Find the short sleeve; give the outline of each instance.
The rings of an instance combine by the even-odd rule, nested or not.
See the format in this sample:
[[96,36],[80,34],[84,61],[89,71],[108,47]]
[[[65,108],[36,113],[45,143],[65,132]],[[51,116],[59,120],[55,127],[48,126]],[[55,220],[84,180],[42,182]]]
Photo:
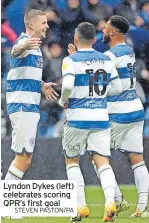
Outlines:
[[66,57],[63,59],[62,68],[62,74],[63,76],[70,75],[75,76],[75,71],[73,62],[71,58],[70,57]]
[[[27,41],[28,37],[26,36],[22,36],[20,37],[16,40],[14,44],[11,52],[11,55],[13,58],[12,54],[13,56],[13,52],[16,46],[20,45],[20,47],[22,43],[23,44],[26,39]],[[20,58],[26,57],[28,54],[28,50],[26,50],[26,51],[22,53],[19,57]]]

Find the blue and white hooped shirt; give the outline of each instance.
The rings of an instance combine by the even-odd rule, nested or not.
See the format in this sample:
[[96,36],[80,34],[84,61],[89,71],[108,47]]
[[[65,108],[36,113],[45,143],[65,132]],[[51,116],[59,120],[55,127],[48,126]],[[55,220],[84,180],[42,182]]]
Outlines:
[[[19,58],[15,58],[11,57],[10,66],[10,70],[7,77],[6,102],[7,100],[7,113],[9,114],[20,111],[20,110],[28,112],[39,112],[39,107],[41,95],[41,83],[42,75],[43,63],[43,59],[42,54],[40,49],[35,49],[33,50],[27,50],[23,56]],[[28,37],[25,33],[22,33],[16,41],[14,45]]]
[[114,63],[120,78],[123,90],[123,92],[119,95],[112,96],[108,97],[108,106],[110,121],[124,124],[136,122],[145,120],[144,119],[144,110],[141,101],[136,93],[136,66],[135,55],[133,49],[125,43],[121,43],[116,45],[106,52],[105,53],[112,61]]
[[83,129],[105,129],[109,128],[109,118],[107,106],[107,94],[109,87],[109,83],[114,80],[118,78],[118,75],[114,65],[109,58],[102,53],[98,52],[93,49],[81,49],[72,55],[67,57],[63,61],[62,70],[63,76],[70,75],[75,76],[74,87],[70,96],[68,100],[68,109],[66,110],[67,120],[67,124],[72,127]]

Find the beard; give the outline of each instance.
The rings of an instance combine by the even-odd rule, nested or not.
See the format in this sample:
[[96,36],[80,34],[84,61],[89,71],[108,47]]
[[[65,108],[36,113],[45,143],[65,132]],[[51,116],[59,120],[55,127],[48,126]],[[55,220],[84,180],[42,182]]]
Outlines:
[[105,44],[108,44],[110,41],[110,36],[103,36],[103,40],[101,41]]

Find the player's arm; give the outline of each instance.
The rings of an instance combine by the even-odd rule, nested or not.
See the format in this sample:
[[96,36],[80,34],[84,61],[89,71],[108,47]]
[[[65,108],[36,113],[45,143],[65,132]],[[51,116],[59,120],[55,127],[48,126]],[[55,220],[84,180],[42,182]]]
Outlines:
[[26,56],[27,50],[30,50],[39,48],[41,43],[40,38],[36,38],[32,36],[33,37],[28,38],[24,38],[18,41],[13,47],[11,52],[11,56],[15,58],[20,58]]
[[67,57],[65,59],[64,57],[62,68],[63,79],[62,84],[61,99],[60,97],[59,104],[60,106],[65,107],[63,106],[67,103],[68,99],[72,92],[74,86],[75,76],[75,72],[73,67],[73,63],[71,59],[72,58]]
[[74,86],[74,82],[75,78],[74,76],[68,75],[69,76],[64,76],[63,80],[62,85],[61,97],[59,101],[59,105],[62,107],[64,107],[64,106],[67,102],[69,97],[72,92]]
[[108,92],[108,96],[112,96],[114,95],[121,94],[122,92],[122,88],[121,81],[120,81],[118,73],[116,69],[117,63],[116,56],[110,51],[105,51],[107,52],[103,53],[111,59],[111,70],[110,85]]
[[118,73],[113,63],[111,61],[111,71],[110,84],[108,92],[108,96],[110,96],[117,95],[122,93],[122,87],[121,82],[119,78]]

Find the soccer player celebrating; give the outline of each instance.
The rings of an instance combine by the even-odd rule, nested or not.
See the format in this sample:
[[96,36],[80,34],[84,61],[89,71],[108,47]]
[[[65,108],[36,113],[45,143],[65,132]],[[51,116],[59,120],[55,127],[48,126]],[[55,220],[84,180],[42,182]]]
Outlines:
[[78,215],[70,220],[75,221],[81,221],[82,217],[87,217],[89,214],[89,210],[86,204],[84,188],[84,181],[79,164],[79,155],[88,147],[95,163],[104,193],[105,197],[105,212],[102,222],[113,220],[116,211],[116,207],[114,202],[115,192],[115,177],[112,169],[109,163],[110,149],[110,129],[108,112],[107,107],[107,98],[106,100],[107,92],[110,96],[121,93],[122,89],[117,72],[109,57],[101,53],[96,51],[92,48],[92,44],[96,41],[95,37],[96,33],[95,27],[89,23],[85,22],[78,25],[75,31],[74,40],[74,44],[77,48],[77,52],[68,57],[64,58],[62,67],[63,77],[61,97],[59,103],[63,108],[67,105],[67,122],[64,127],[63,146],[65,157],[68,180],[77,180],[77,193]]
[[[136,68],[135,55],[133,49],[125,43],[125,35],[129,28],[129,24],[126,18],[116,15],[110,18],[105,27],[103,31],[104,38],[102,42],[110,44],[110,49],[105,54],[110,57],[113,63],[114,63],[119,75],[123,89],[123,91],[120,95],[116,96],[112,96],[108,97],[108,105],[109,113],[111,124],[111,147],[115,149],[119,149],[126,154],[128,158],[134,174],[135,182],[138,194],[138,203],[136,211],[129,217],[137,217],[144,218],[149,217],[149,212],[145,209],[147,209],[148,196],[149,188],[149,175],[143,157],[143,134],[144,114],[144,110],[140,100],[136,93]],[[116,186],[116,192],[117,212],[121,211],[127,205],[123,199],[122,195],[117,184]]]
[[58,96],[52,87],[56,85],[55,83],[45,83],[41,80],[42,76],[43,60],[42,55],[40,49],[41,39],[45,38],[48,27],[47,20],[45,13],[39,10],[35,10],[33,9],[25,13],[24,20],[26,29],[26,33],[22,33],[17,40],[14,45],[11,54],[11,68],[8,74],[7,79],[7,88],[6,92],[7,108],[12,127],[12,142],[11,149],[16,153],[15,157],[10,166],[6,175],[5,180],[18,180],[22,179],[24,174],[30,165],[32,158],[32,154],[34,150],[37,127],[40,118],[39,111],[39,105],[42,91],[47,99],[55,100]]

